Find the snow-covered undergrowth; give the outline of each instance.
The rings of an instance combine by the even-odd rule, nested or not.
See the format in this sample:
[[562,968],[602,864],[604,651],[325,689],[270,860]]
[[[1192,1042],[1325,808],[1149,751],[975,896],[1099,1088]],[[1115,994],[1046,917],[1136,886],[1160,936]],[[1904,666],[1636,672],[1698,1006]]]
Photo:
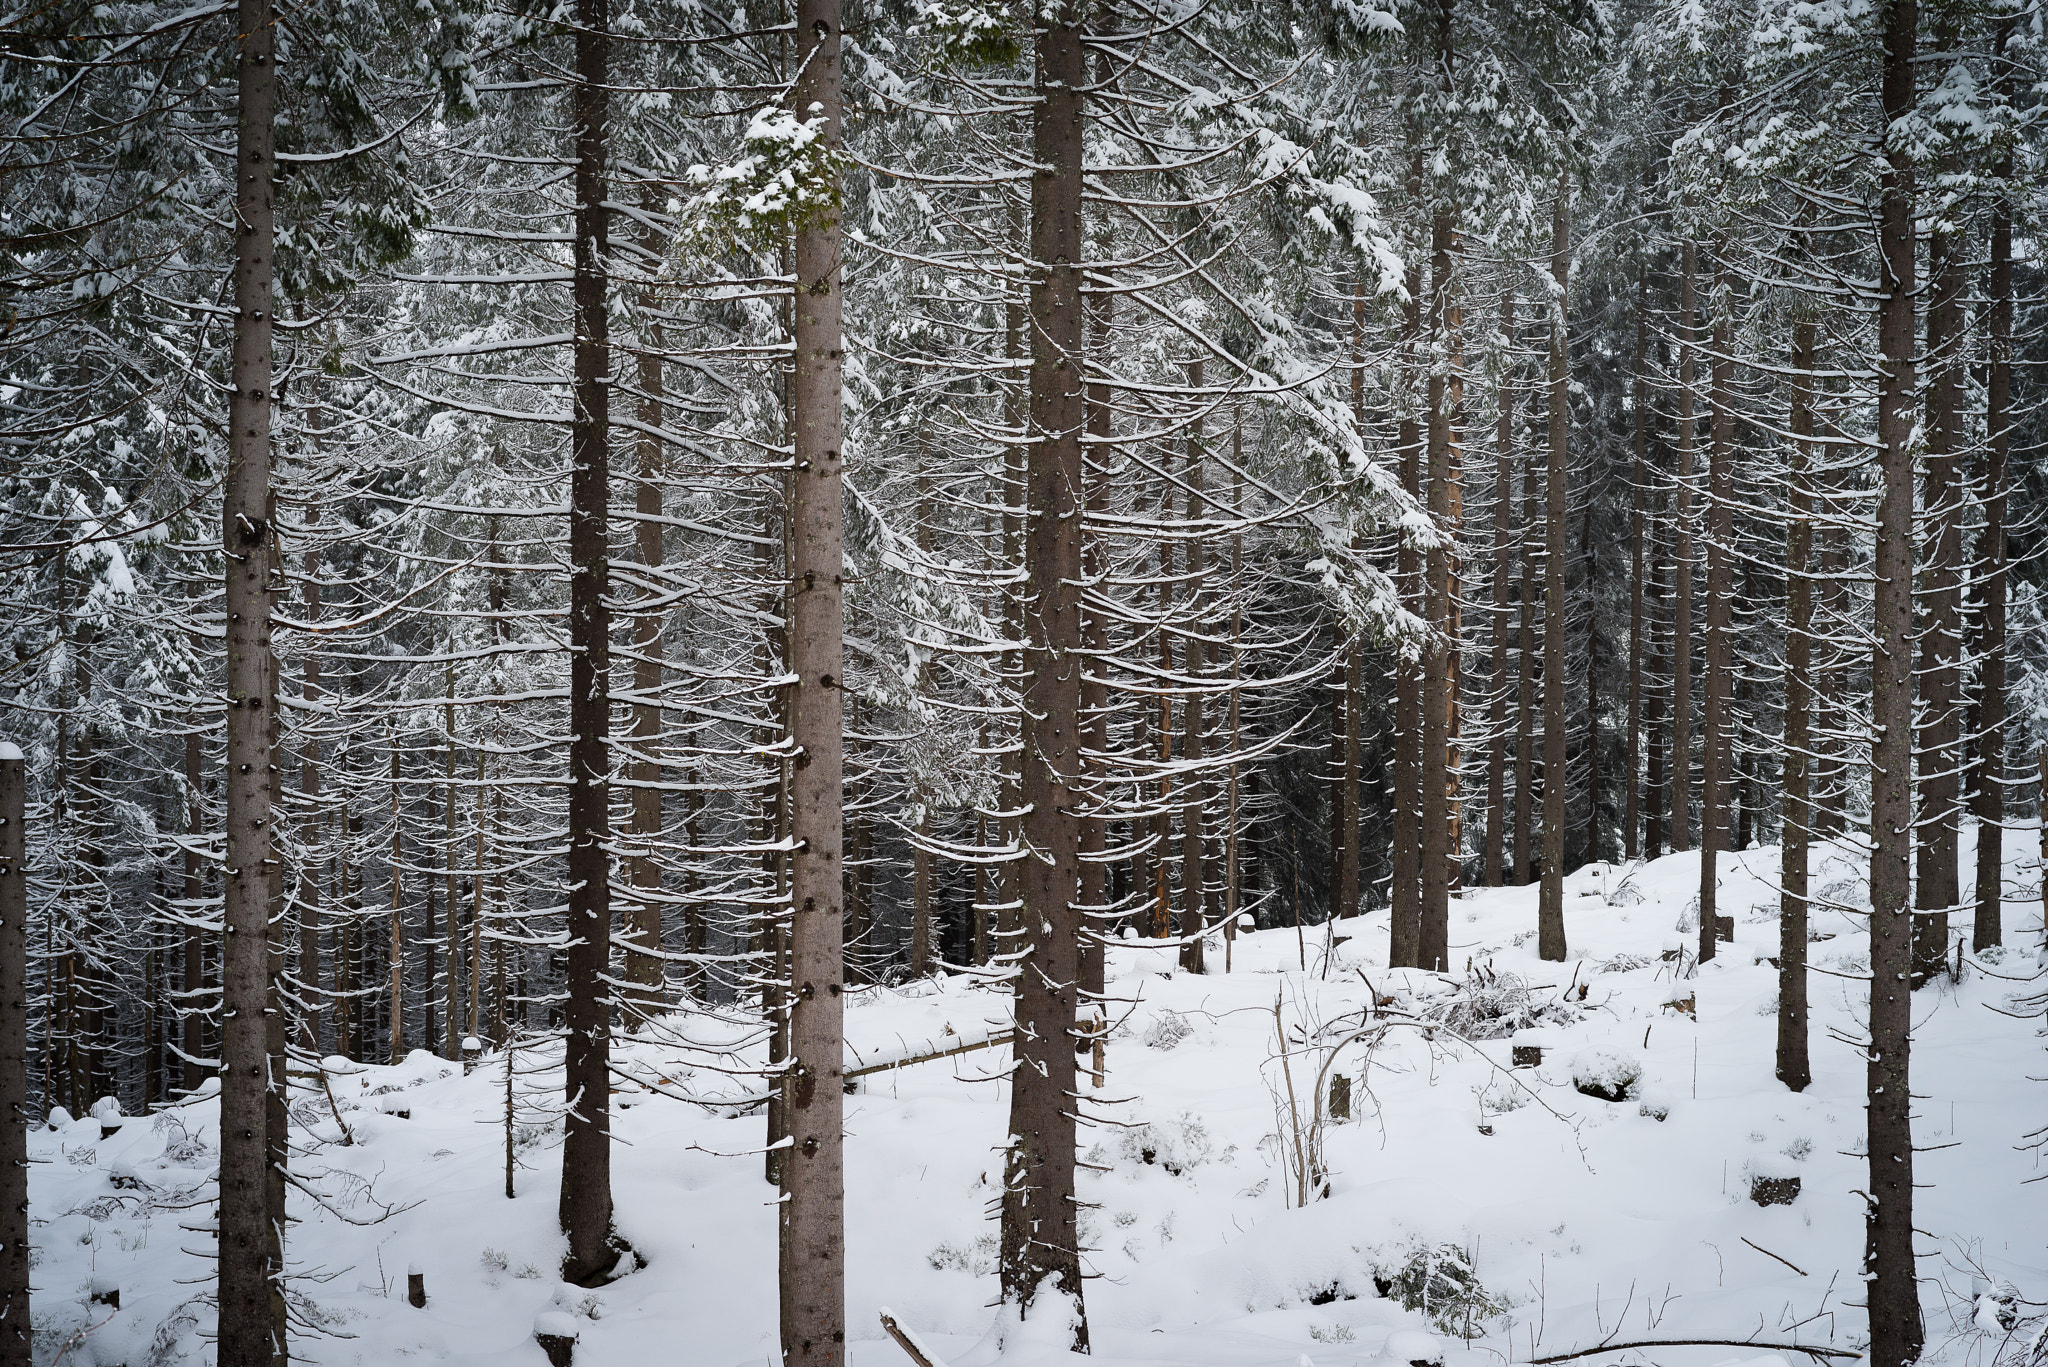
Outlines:
[[[1175,974],[1172,952],[1125,946],[1112,953],[1111,993],[1121,1000],[1096,1114],[1083,1136],[1089,1314],[1097,1364],[1284,1367],[1406,1362],[1420,1330],[1443,1337],[1450,1367],[1476,1367],[1638,1339],[1752,1339],[1860,1348],[1862,1061],[1855,1048],[1867,960],[1858,920],[1821,909],[1813,919],[1813,1086],[1794,1096],[1773,1079],[1777,851],[1727,855],[1720,894],[1737,937],[1679,994],[1665,953],[1696,892],[1697,855],[1574,872],[1566,881],[1570,962],[1535,959],[1535,889],[1476,890],[1452,905],[1453,978],[1384,969],[1385,913],[1337,926],[1342,942],[1285,928],[1239,939],[1231,973]],[[295,1192],[290,1258],[301,1325],[292,1353],[301,1363],[541,1364],[535,1320],[564,1315],[579,1331],[581,1365],[775,1362],[774,1206],[759,1154],[762,1118],[623,1088],[615,1098],[617,1224],[646,1265],[597,1292],[557,1281],[558,1131],[542,1123],[516,1133],[516,1199],[504,1197],[505,1060],[493,1055],[473,1074],[420,1053],[399,1067],[360,1067],[329,1079],[355,1143],[346,1146],[317,1078],[294,1094],[296,1169],[327,1206]],[[1924,1285],[1932,1357],[1972,1367],[2015,1361],[2025,1344],[1979,1326],[1973,1277],[2048,1301],[2048,1183],[2021,1139],[2048,1115],[2037,1021],[1999,1013],[2035,973],[2041,926],[2032,833],[2011,834],[2005,955],[1919,993],[1914,1061]],[[209,1360],[210,1184],[217,1106],[205,1099],[108,1134],[92,1119],[31,1138],[39,1360],[136,1366]],[[877,1075],[848,1100],[849,1311],[855,1367],[905,1367],[876,1317],[883,1305],[955,1367],[989,1363],[995,1287],[992,1210],[1007,1122],[1000,1047]],[[1005,1029],[1006,996],[956,979],[855,994],[849,1041],[870,1060]],[[1350,1117],[1321,1136],[1329,1197],[1298,1209],[1275,1005],[1302,1120],[1326,1043],[1384,1024],[1339,1052],[1326,1077],[1351,1079]],[[740,1089],[714,1057],[640,1040],[620,1048],[624,1065],[702,1095]],[[1860,898],[1861,862],[1835,850],[1815,859],[1819,897]],[[1629,1356],[1674,1367],[1756,1359],[1754,1350],[1693,1348]],[[1012,1337],[1005,1364],[1066,1360],[1029,1333]],[[1634,1070],[1620,1102],[1577,1090],[1574,1067],[1606,1083]],[[1789,1204],[1755,1204],[1751,1179],[1799,1179]],[[731,1027],[678,1017],[673,1029],[716,1043]],[[1514,1069],[1510,1050],[1534,1038],[1541,1065]],[[417,1265],[429,1300],[410,1307],[406,1272]],[[1669,1004],[1692,995],[1697,1019]]]

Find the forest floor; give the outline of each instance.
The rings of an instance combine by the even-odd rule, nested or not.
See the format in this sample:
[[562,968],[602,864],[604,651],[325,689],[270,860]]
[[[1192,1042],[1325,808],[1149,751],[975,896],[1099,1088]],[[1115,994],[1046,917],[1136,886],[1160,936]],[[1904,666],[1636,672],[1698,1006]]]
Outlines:
[[[1119,1011],[1082,1147],[1092,1360],[1117,1367],[1337,1367],[1408,1360],[1407,1329],[1441,1336],[1450,1367],[1520,1363],[1609,1341],[1711,1339],[1861,1348],[1863,1066],[1857,1049],[1867,945],[1858,917],[1815,911],[1811,1088],[1795,1096],[1773,1078],[1777,850],[1726,856],[1720,894],[1736,935],[1693,981],[1697,1019],[1669,1006],[1698,856],[1577,870],[1565,880],[1569,962],[1535,958],[1536,888],[1471,891],[1452,905],[1453,977],[1385,970],[1386,913],[1338,925],[1345,942],[1287,928],[1245,937],[1204,976],[1176,973],[1172,950],[1117,947],[1108,974]],[[542,1113],[553,1083],[538,1047],[520,1057],[517,1198],[504,1197],[506,1060],[493,1054],[470,1076],[422,1052],[397,1067],[354,1066],[329,1078],[354,1142],[346,1146],[317,1077],[294,1096],[294,1169],[327,1206],[293,1195],[294,1359],[317,1364],[540,1364],[535,1318],[573,1316],[581,1367],[776,1363],[775,1204],[763,1177],[761,1112],[718,1103],[757,1085],[724,1069],[762,1055],[736,1025],[685,1012],[619,1050],[620,1069],[660,1090],[620,1084],[613,1172],[618,1227],[645,1265],[594,1293],[556,1280],[559,1130]],[[2040,1021],[2001,1013],[2038,988],[2041,913],[2035,836],[2008,833],[2006,949],[1918,993],[1914,1059],[1922,1268],[1931,1358],[1972,1367],[2024,1357],[2026,1338],[1979,1327],[1975,1294],[2004,1278],[2029,1302],[2048,1301],[2048,1180],[2024,1136],[2048,1121]],[[951,1367],[1070,1361],[1039,1332],[996,1334],[993,1206],[1007,1117],[1006,1049],[992,1048],[868,1077],[847,1101],[849,1355],[855,1367],[908,1367],[877,1319],[886,1306]],[[210,1197],[217,1105],[206,1098],[102,1135],[93,1119],[31,1137],[38,1362],[135,1366],[209,1361]],[[959,978],[857,992],[846,1025],[860,1060],[887,1059],[1005,1029],[1006,995]],[[1325,1133],[1329,1199],[1295,1203],[1275,1023],[1277,1002],[1302,1116],[1321,1037],[1384,1026],[1341,1052],[1330,1072],[1353,1078],[1352,1118]],[[1512,1068],[1509,1039],[1465,1041],[1414,1023],[1455,1013],[1468,1038],[1528,1009],[1549,1017],[1540,1067]],[[1863,859],[1831,848],[1815,856],[1816,896],[1853,906],[1865,899]],[[1662,1348],[1585,1360],[1710,1367],[1766,1357],[1758,1348]],[[1573,1089],[1578,1072],[1641,1072],[1629,1099],[1609,1103]],[[1754,1204],[1751,1177],[1800,1179],[1790,1204]],[[407,1305],[407,1272],[422,1270],[427,1307]],[[93,1289],[119,1289],[119,1310],[88,1300]]]

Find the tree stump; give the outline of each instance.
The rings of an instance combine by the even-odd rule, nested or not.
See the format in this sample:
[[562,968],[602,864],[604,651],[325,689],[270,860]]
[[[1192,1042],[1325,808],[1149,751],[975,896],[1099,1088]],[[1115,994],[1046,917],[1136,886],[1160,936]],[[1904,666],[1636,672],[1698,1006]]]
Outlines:
[[1339,1074],[1332,1078],[1328,1098],[1328,1118],[1333,1122],[1345,1122],[1351,1120],[1351,1080],[1347,1075]]
[[539,1317],[535,1322],[534,1337],[552,1367],[572,1367],[579,1330],[573,1318],[566,1313],[550,1312]]
[[413,1308],[424,1308],[427,1303],[427,1296],[424,1287],[423,1271],[417,1263],[412,1263],[408,1269],[407,1301]]
[[96,1276],[92,1283],[90,1294],[90,1303],[108,1306],[112,1310],[119,1311],[121,1304],[121,1291],[118,1283],[101,1276]]
[[1526,1044],[1511,1045],[1511,1061],[1513,1066],[1519,1068],[1533,1068],[1541,1065],[1543,1058],[1543,1049],[1542,1045]]
[[1732,943],[1735,937],[1734,927],[1735,923],[1733,915],[1715,915],[1715,937],[1717,941]]
[[1758,1206],[1785,1205],[1792,1204],[1800,1193],[1801,1181],[1799,1175],[1777,1176],[1759,1172],[1751,1174],[1750,1187],[1751,1198]]

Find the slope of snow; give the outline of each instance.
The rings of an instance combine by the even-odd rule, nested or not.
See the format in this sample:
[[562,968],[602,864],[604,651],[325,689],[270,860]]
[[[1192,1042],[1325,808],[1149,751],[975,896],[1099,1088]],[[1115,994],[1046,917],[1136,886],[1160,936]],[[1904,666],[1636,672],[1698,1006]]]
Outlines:
[[[1385,969],[1385,913],[1337,926],[1345,942],[1286,928],[1239,939],[1231,973],[1176,974],[1172,952],[1124,944],[1110,955],[1117,1021],[1083,1140],[1092,1360],[1117,1367],[1397,1367],[1424,1350],[1404,1330],[1439,1334],[1451,1367],[1480,1367],[1629,1339],[1709,1338],[1860,1348],[1862,1066],[1857,1049],[1866,949],[1857,917],[1816,910],[1812,980],[1814,1085],[1795,1096],[1773,1079],[1776,923],[1775,848],[1726,856],[1720,896],[1737,938],[1677,993],[1665,952],[1696,893],[1696,854],[1567,877],[1568,963],[1534,959],[1535,889],[1472,890],[1452,906],[1453,959],[1496,985],[1518,976],[1550,1018],[1522,1037],[1468,1041],[1423,1026],[1461,979]],[[621,1070],[699,1099],[680,1100],[622,1082],[615,1116],[617,1224],[645,1265],[594,1293],[556,1280],[559,1131],[536,1121],[552,1083],[539,1048],[520,1056],[517,1197],[504,1197],[506,1061],[493,1054],[471,1075],[421,1052],[390,1068],[337,1063],[328,1079],[355,1142],[345,1145],[318,1078],[296,1088],[292,1265],[300,1363],[541,1364],[535,1322],[575,1326],[581,1365],[775,1363],[774,1191],[763,1180],[761,1113],[727,1104],[754,1084],[727,1071],[761,1052],[738,1026],[681,1012],[661,1031],[620,1046]],[[1989,1367],[2005,1340],[1976,1325],[1975,1277],[2048,1301],[2048,1181],[2022,1137],[2045,1117],[2038,1021],[2000,1013],[2034,978],[2042,928],[2033,833],[2009,834],[2005,953],[1919,993],[1914,1061],[1925,1304],[1933,1358]],[[877,1320],[884,1306],[953,1367],[1069,1362],[1048,1324],[996,1338],[993,1207],[1008,1113],[1000,1046],[867,1078],[847,1101],[850,1355],[855,1367],[905,1367]],[[38,1361],[133,1366],[210,1361],[210,1201],[217,1104],[206,1098],[103,1135],[97,1117],[31,1136]],[[865,1060],[983,1038],[1006,1027],[1006,995],[954,978],[855,994],[848,1039]],[[1330,1066],[1352,1081],[1351,1118],[1326,1131],[1329,1198],[1291,1209],[1276,1002],[1302,1117],[1324,1042],[1365,1031]],[[1378,1294],[1415,1253],[1449,1247],[1467,1260],[1496,1311],[1431,1315]],[[1756,1348],[1684,1348],[1588,1360],[1773,1367]],[[1817,897],[1862,900],[1862,861],[1833,849],[1815,860]],[[1796,1200],[1763,1207],[1750,1200],[1750,1177],[1800,1179]],[[1575,1091],[1573,1068],[1608,1081],[1637,1071],[1619,1103]],[[1513,1068],[1510,1047],[1534,1039],[1545,1048],[1539,1067]],[[408,1305],[406,1269],[418,1266],[429,1303]],[[1697,1020],[1668,1004],[1692,994]]]

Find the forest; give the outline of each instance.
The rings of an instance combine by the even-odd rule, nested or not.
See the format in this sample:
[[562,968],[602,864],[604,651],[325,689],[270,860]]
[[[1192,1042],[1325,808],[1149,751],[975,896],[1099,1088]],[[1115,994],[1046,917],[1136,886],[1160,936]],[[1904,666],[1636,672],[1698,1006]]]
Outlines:
[[2030,0],[921,0],[36,0],[0,23],[0,1367],[390,1363],[1234,1367],[2047,1365],[2048,539],[2048,261],[2048,10]]

